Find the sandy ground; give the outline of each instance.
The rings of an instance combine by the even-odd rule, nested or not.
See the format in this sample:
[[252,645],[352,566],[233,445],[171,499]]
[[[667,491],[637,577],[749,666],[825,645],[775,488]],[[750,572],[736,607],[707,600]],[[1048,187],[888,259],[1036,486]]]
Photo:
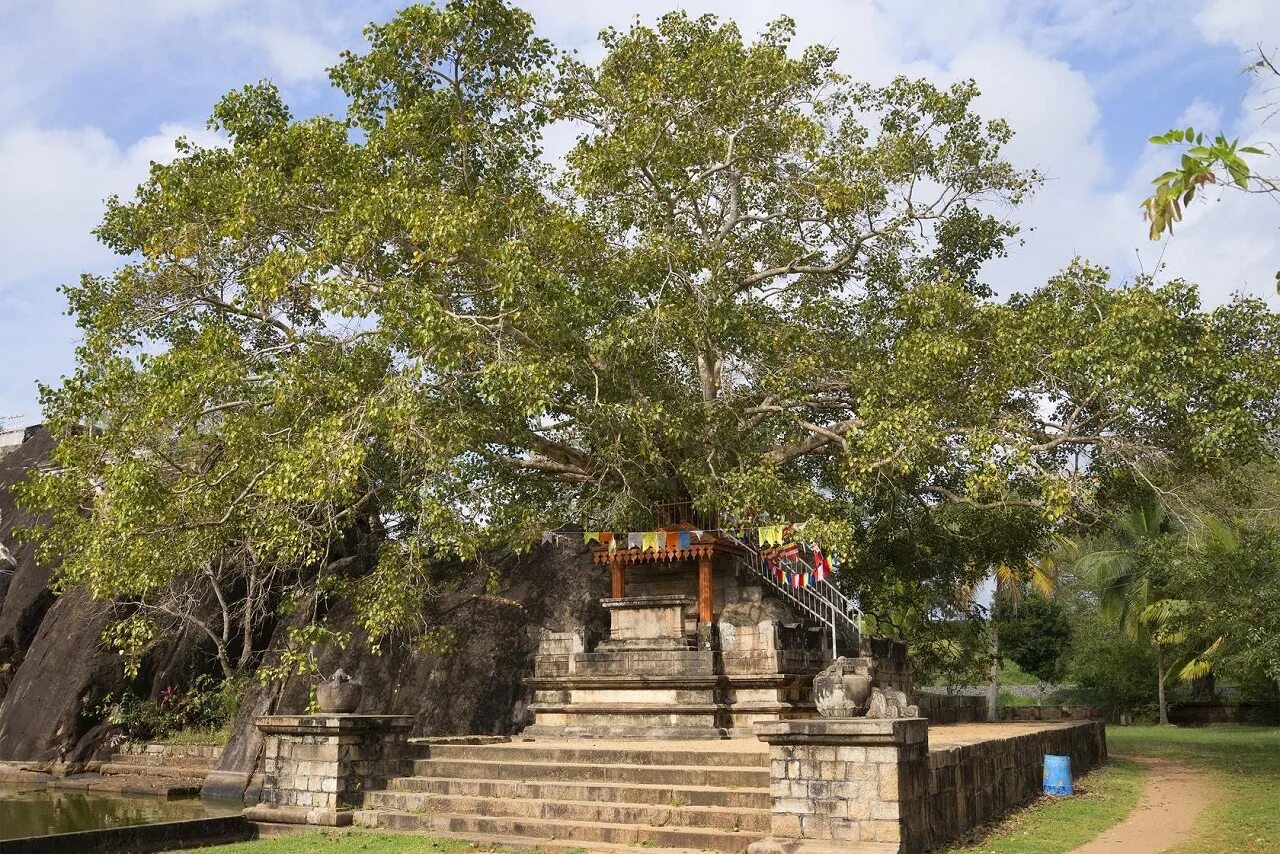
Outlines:
[[1134,757],[1136,761],[1149,765],[1151,769],[1137,807],[1121,822],[1069,854],[1154,854],[1168,849],[1186,840],[1204,804],[1216,796],[1212,782],[1203,774],[1187,767],[1161,759]]

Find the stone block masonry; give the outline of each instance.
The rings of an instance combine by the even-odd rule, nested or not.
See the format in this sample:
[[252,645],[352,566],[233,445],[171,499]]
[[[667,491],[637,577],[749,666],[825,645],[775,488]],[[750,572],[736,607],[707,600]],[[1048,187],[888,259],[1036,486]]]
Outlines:
[[404,716],[337,714],[329,715],[273,716],[258,718],[257,725],[264,735],[262,803],[245,810],[246,817],[256,821],[335,826],[351,824],[353,810],[363,806],[364,792],[385,787],[387,780],[408,773],[410,763],[406,740],[414,717]]
[[1034,796],[1040,789],[1043,754],[1050,753],[1070,755],[1076,773],[1095,767],[1105,756],[1105,733],[1101,722],[1038,724],[999,724],[981,728],[957,727],[961,738],[939,731],[940,746],[930,751],[928,721],[923,718],[876,719],[858,718],[827,718],[760,722],[754,727],[759,738],[770,745],[771,836],[749,847],[750,854],[827,854],[831,852],[866,852],[912,854],[938,847],[979,825],[995,819]]

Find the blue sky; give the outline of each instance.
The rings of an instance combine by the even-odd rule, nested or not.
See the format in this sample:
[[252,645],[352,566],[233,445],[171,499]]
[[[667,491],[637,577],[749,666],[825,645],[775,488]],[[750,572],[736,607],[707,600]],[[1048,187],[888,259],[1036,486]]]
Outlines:
[[[1239,72],[1254,44],[1280,46],[1280,15],[1272,14],[1276,0],[1021,0],[807,0],[702,0],[678,3],[528,1],[544,35],[591,58],[598,28],[679,8],[733,17],[749,34],[783,11],[797,19],[800,43],[821,42],[840,48],[844,70],[877,83],[901,72],[946,81],[973,76],[984,93],[980,109],[1009,119],[1018,134],[1008,153],[1020,165],[1038,167],[1051,178],[1036,199],[1014,215],[1027,229],[1025,244],[986,273],[1002,292],[1033,288],[1079,254],[1110,265],[1120,279],[1164,261],[1165,273],[1199,282],[1208,303],[1221,302],[1237,289],[1275,301],[1273,277],[1280,264],[1275,203],[1233,197],[1195,212],[1169,245],[1149,243],[1136,205],[1167,154],[1145,144],[1148,136],[1176,125],[1220,126],[1254,140],[1280,136],[1275,127],[1259,127],[1258,93]],[[90,236],[106,195],[131,193],[152,160],[168,159],[178,134],[214,143],[204,124],[212,104],[227,90],[267,76],[279,84],[297,116],[342,110],[323,73],[341,49],[360,49],[364,24],[388,19],[402,3],[330,0],[0,0],[0,416],[38,422],[35,382],[52,382],[72,368],[76,331],[55,288],[85,272],[109,272],[118,262]]]

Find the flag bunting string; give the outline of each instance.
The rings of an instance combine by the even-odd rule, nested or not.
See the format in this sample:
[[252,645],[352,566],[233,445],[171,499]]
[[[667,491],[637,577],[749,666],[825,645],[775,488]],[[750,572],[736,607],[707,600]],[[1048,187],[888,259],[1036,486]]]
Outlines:
[[[585,531],[582,535],[582,543],[603,545],[612,555],[621,548],[651,551],[686,549],[711,534],[723,531],[755,548],[775,581],[795,589],[811,586],[828,578],[839,566],[836,552],[826,551],[814,542],[803,542],[796,536],[803,531],[803,524],[777,524],[747,528],[668,531],[617,532],[609,531]],[[542,535],[542,543],[569,543],[571,538],[558,532],[546,531]]]

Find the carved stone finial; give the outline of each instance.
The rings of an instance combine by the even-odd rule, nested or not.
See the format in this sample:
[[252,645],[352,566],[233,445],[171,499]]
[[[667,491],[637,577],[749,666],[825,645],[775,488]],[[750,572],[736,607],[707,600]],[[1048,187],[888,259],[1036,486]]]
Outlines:
[[876,667],[871,657],[848,658],[840,657],[814,677],[813,688],[814,701],[820,715],[824,717],[865,717],[878,719],[919,716],[918,706],[909,704],[909,699],[903,691],[893,688],[875,686]]
[[858,717],[866,714],[868,701],[872,691],[872,677],[868,671],[869,663],[866,659],[850,659],[842,656],[814,677],[813,688],[814,701],[820,715],[824,717]]
[[867,718],[881,719],[905,717],[919,717],[919,709],[917,705],[911,705],[906,694],[900,690],[891,688],[873,688],[870,703],[866,713]]
[[348,675],[341,669],[337,669],[329,679],[316,685],[316,703],[322,713],[351,713],[357,709],[362,698],[362,684]]

